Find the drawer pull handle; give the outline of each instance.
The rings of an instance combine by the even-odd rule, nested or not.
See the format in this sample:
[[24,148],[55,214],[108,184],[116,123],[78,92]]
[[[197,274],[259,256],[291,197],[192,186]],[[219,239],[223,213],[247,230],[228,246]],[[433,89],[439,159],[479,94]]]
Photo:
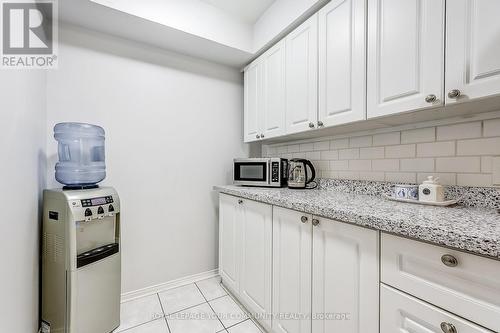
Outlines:
[[458,261],[457,258],[452,255],[446,254],[441,257],[441,259],[442,263],[447,266],[450,267],[455,267],[458,265]]
[[457,329],[456,328],[453,324],[450,323],[442,322],[440,325],[441,328],[444,333],[457,333]]
[[457,89],[455,89],[451,90],[448,94],[448,97],[451,99],[455,99],[461,96],[461,91]]
[[308,217],[304,216],[301,217],[301,222],[303,223],[307,223],[308,219]]
[[320,223],[321,222],[317,219],[313,219],[312,222],[313,226],[318,226]]
[[239,199],[238,201],[238,205],[239,203],[240,205],[243,204],[243,200]]
[[429,94],[431,95],[426,96],[425,101],[428,103],[433,103],[437,100],[437,96],[433,94]]

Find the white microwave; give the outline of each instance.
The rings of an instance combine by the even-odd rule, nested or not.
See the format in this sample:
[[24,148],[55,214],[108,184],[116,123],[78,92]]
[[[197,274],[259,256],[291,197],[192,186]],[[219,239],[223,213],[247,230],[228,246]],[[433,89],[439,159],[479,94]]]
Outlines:
[[234,159],[233,168],[233,184],[237,185],[271,187],[281,187],[286,186],[287,182],[288,166],[288,162],[286,159],[278,158],[242,158],[240,159]]

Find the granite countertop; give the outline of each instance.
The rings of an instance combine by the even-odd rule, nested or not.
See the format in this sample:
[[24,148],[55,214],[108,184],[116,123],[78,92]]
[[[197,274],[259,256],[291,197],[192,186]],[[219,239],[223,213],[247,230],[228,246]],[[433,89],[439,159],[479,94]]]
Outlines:
[[229,186],[215,186],[214,189],[220,192],[270,204],[340,221],[371,228],[398,235],[449,247],[500,260],[500,215],[495,209],[477,208],[469,208],[461,206],[439,207],[397,202],[391,201],[379,196],[346,193],[328,190],[292,190],[285,188],[257,188],[228,185]]

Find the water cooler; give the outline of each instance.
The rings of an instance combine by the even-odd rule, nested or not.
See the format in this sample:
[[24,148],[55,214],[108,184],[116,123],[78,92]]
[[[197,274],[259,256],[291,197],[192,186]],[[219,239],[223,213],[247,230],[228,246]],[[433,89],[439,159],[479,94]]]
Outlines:
[[44,191],[42,258],[42,332],[59,333],[109,333],[119,326],[120,315],[121,265],[120,238],[120,204],[118,194],[112,187],[97,187],[92,189],[65,190],[61,189]]

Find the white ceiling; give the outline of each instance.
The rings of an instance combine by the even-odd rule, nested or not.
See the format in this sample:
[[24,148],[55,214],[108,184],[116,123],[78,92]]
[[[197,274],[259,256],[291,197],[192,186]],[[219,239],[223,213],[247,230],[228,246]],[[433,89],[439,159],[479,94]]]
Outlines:
[[199,0],[217,8],[237,17],[242,20],[248,23],[255,23],[259,18],[276,0]]
[[124,0],[65,0],[59,2],[59,21],[86,28],[183,54],[238,68],[247,64],[265,49],[296,27],[293,22],[302,21],[329,0]]

